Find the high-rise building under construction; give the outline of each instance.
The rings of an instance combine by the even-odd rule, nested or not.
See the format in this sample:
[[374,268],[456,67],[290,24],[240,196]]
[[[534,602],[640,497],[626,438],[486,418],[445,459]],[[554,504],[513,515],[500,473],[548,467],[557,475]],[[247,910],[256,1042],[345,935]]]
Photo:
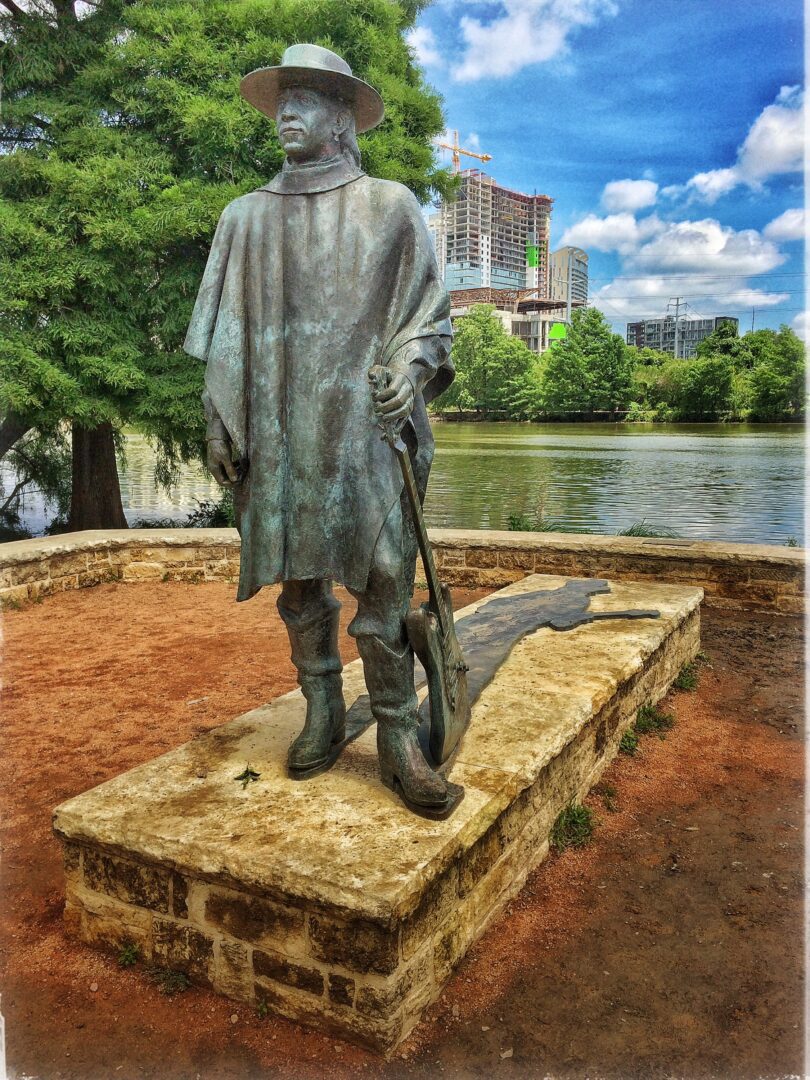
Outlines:
[[528,195],[499,186],[491,177],[477,169],[461,171],[461,190],[453,202],[442,202],[437,212],[428,219],[428,225],[434,240],[438,262],[448,290],[478,288],[536,289],[538,298],[549,298],[549,247],[550,221],[553,201],[548,195]]

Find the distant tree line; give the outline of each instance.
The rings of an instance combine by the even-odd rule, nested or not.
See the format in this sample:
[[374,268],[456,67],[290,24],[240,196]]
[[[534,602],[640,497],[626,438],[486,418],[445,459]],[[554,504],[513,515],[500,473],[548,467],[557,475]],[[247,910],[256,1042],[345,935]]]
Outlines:
[[535,420],[616,418],[637,421],[775,421],[803,419],[805,408],[805,353],[803,343],[788,326],[751,332],[740,337],[732,323],[723,324],[699,344],[694,359],[678,359],[653,349],[628,346],[596,308],[575,309],[567,336],[541,356],[534,355],[520,339],[510,336],[491,305],[477,305],[456,322],[453,355],[457,373],[455,382],[434,406],[442,414],[472,414],[481,419]]

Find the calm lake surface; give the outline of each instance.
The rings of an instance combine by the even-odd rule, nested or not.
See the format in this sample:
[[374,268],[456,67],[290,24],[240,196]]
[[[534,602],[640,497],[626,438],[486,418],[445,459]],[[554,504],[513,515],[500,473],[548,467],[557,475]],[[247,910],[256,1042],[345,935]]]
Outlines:
[[[565,526],[612,534],[642,519],[687,537],[749,542],[783,543],[791,536],[803,544],[803,484],[804,428],[800,425],[485,424],[444,422],[435,424],[436,452],[425,513],[430,526],[465,528],[505,528],[511,512],[538,513]],[[128,520],[170,518],[181,524],[200,501],[218,499],[218,487],[199,468],[186,467],[171,495],[154,489],[154,453],[144,437],[133,434],[126,436],[126,464],[121,473],[122,496]],[[30,530],[40,533],[46,521],[41,504],[31,498],[24,517]]]

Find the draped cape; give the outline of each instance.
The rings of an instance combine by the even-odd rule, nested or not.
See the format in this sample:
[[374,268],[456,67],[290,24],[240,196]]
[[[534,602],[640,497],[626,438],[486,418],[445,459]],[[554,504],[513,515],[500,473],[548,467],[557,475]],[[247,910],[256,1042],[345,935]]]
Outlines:
[[402,480],[396,459],[375,425],[367,371],[374,363],[412,374],[414,360],[428,380],[416,397],[412,419],[423,473],[432,456],[432,441],[424,404],[451,382],[449,303],[418,203],[403,185],[359,175],[339,186],[306,194],[283,194],[269,186],[232,201],[221,216],[183,348],[206,363],[206,391],[248,470],[237,494],[242,545],[238,600],[250,598],[265,584],[292,579],[332,578],[357,591],[365,591],[374,548],[383,523],[400,498]]

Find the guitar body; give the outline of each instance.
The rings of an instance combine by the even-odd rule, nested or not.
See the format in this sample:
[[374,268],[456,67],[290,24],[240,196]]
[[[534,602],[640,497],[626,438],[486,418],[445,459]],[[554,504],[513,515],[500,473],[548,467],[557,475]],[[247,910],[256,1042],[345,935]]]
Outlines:
[[436,767],[444,764],[454,752],[469,724],[470,708],[465,665],[455,633],[452,618],[452,606],[448,586],[441,585],[445,619],[448,623],[447,634],[442,634],[436,613],[426,604],[410,611],[406,620],[409,641],[426,672],[429,697],[430,732],[429,737],[429,749]]

